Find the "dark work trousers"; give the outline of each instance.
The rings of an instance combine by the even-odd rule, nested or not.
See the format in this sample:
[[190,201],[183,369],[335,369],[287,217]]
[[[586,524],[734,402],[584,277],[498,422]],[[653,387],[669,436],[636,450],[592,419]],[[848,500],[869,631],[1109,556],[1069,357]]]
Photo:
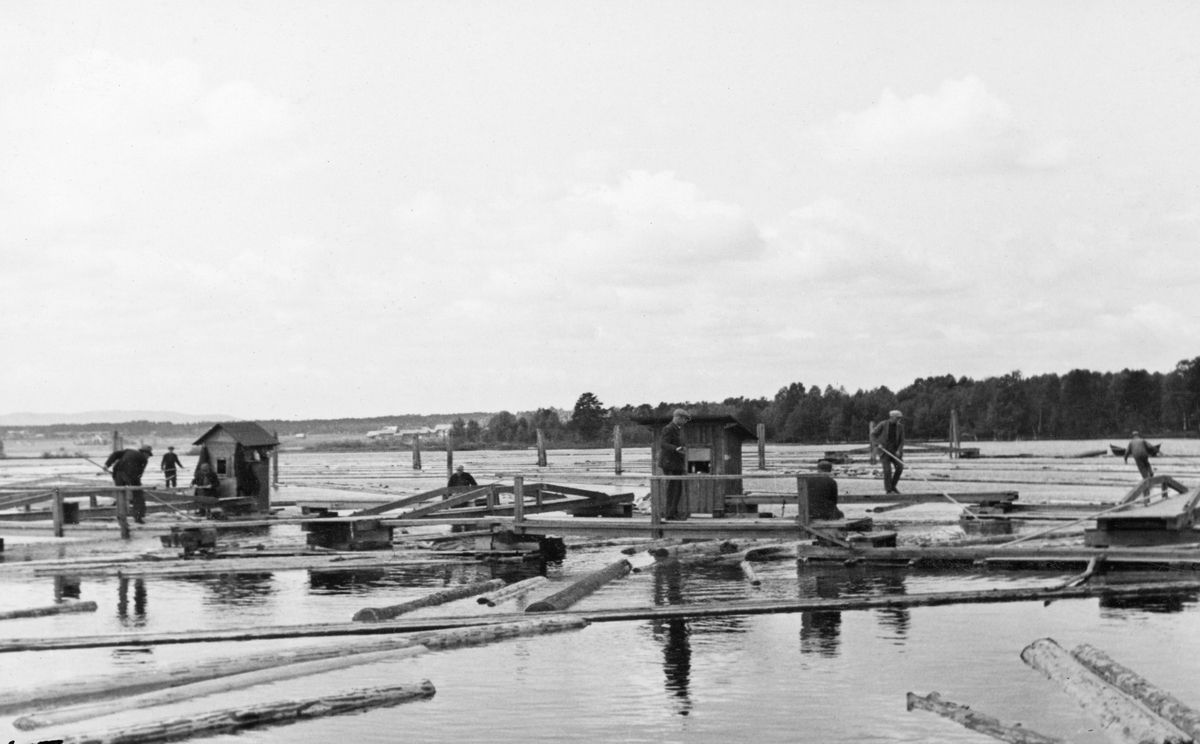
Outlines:
[[[666,502],[664,518],[671,520],[686,520],[690,515],[684,494],[684,485],[682,481],[671,480],[666,482]],[[684,475],[683,469],[663,469],[662,475]]]
[[[132,516],[139,523],[143,521],[146,513],[145,495],[141,489],[130,490],[130,504]],[[113,476],[114,484],[118,486],[141,486],[140,478],[134,477],[121,473],[114,472]]]
[[173,469],[164,470],[165,483],[166,487],[173,488],[177,486],[177,471]]
[[1154,473],[1149,461],[1149,457],[1143,457],[1135,456],[1134,458],[1140,474],[1143,479],[1153,477]]
[[885,448],[881,448],[880,456],[882,460],[883,472],[883,476],[885,491],[889,493],[895,490],[904,468],[903,464],[897,460],[893,458],[892,454]]

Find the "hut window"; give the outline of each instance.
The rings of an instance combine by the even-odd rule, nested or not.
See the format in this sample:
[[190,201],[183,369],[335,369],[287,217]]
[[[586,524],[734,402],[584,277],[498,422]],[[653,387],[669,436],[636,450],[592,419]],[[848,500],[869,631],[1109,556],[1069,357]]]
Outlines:
[[216,462],[217,464],[216,469],[218,475],[223,475],[227,474],[227,467],[225,458],[218,458]]

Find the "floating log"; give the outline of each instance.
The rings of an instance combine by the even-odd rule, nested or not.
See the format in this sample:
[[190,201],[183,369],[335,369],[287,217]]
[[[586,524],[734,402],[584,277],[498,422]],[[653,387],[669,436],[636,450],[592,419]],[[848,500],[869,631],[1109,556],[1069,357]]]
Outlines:
[[409,648],[419,646],[438,651],[522,637],[580,629],[588,624],[585,618],[574,616],[553,616],[519,621],[417,633],[398,634],[359,640],[349,643],[291,648],[269,654],[202,660],[156,670],[141,670],[130,674],[65,681],[38,688],[23,687],[6,691],[0,698],[0,716],[120,698],[236,674],[318,660]]
[[699,542],[686,543],[678,545],[658,547],[649,550],[648,552],[658,558],[673,557],[678,557],[689,554],[710,553],[729,554],[737,551],[737,544],[729,541],[708,540]]
[[748,561],[744,560],[739,563],[740,568],[747,581],[753,586],[760,586],[762,582],[760,578],[758,577],[751,564]]
[[602,547],[629,546],[620,552],[627,554],[632,554],[644,549],[653,541],[648,538],[619,538],[615,539],[594,540],[568,543],[566,547],[570,550],[581,550]]
[[1194,738],[1200,740],[1200,712],[1181,702],[1168,692],[1154,685],[1135,672],[1110,659],[1103,651],[1084,643],[1072,650],[1071,655],[1100,678],[1142,703],[1151,710]]
[[409,647],[303,662],[221,677],[118,699],[76,706],[20,717],[12,722],[18,730],[26,731],[101,717],[116,712],[159,706],[206,696],[244,689],[281,680],[314,675],[349,667],[416,656],[429,651],[423,644]]
[[563,590],[530,605],[526,609],[526,613],[564,611],[584,597],[592,593],[605,584],[615,579],[623,577],[631,571],[631,566],[628,560],[622,559],[577,581]]
[[431,682],[424,679],[421,683],[357,689],[341,693],[304,699],[257,704],[196,714],[187,718],[176,718],[111,729],[95,733],[69,736],[61,740],[65,744],[139,744],[143,742],[155,743],[175,739],[193,738],[203,735],[234,732],[257,726],[286,723],[393,705],[413,700],[430,698],[437,692]]
[[1200,552],[1192,550],[1168,549],[1106,549],[1079,547],[1016,547],[977,545],[964,547],[948,546],[881,548],[864,548],[855,553],[837,549],[818,547],[798,547],[798,555],[801,560],[831,560],[841,562],[851,555],[883,560],[917,560],[934,564],[972,563],[993,559],[998,562],[1036,564],[1076,564],[1085,565],[1094,557],[1103,555],[1108,566],[1123,564],[1169,568],[1189,568],[1200,567]]
[[[1024,601],[1051,601],[1096,597],[1170,596],[1185,592],[1200,592],[1200,580],[1106,585],[1089,584],[1060,590],[1031,588],[897,595],[835,599],[721,602],[676,606],[620,608],[570,613],[591,622],[750,615],[800,612],[841,611],[922,606],[938,606],[966,603],[994,603]],[[291,638],[372,635],[484,626],[517,621],[527,616],[515,614],[483,615],[404,619],[383,623],[343,623],[275,626],[221,630],[192,630],[148,633],[130,632],[96,636],[0,640],[0,653],[125,646],[141,646],[206,642],[223,642]]]
[[462,585],[434,593],[406,602],[386,607],[361,609],[351,619],[356,622],[381,622],[418,609],[441,604],[493,591],[506,586],[504,579],[493,579],[488,581]]
[[1066,744],[1065,740],[1053,737],[1046,736],[1023,727],[1019,724],[1008,724],[986,714],[952,702],[943,700],[937,692],[931,692],[927,697],[922,697],[912,692],[907,692],[907,711],[916,709],[927,710],[954,721],[965,727],[988,735],[994,738],[1013,744]]
[[1116,688],[1103,680],[1048,637],[1034,642],[1021,651],[1021,658],[1025,663],[1041,672],[1065,691],[1084,709],[1099,719],[1105,734],[1113,741],[1131,744],[1191,744],[1192,738],[1167,722],[1147,712]]
[[85,601],[79,602],[73,601],[60,604],[34,608],[30,608],[0,612],[0,620],[27,618],[46,616],[69,613],[96,612],[97,604],[93,601]]
[[638,544],[622,549],[621,552],[627,555],[633,555],[639,552],[650,552],[656,549],[680,545],[685,542],[679,538],[665,538],[667,539],[649,540],[641,540]]
[[537,576],[529,579],[523,580],[484,595],[478,598],[478,603],[493,607],[501,603],[525,594],[541,585],[550,582],[545,576]]

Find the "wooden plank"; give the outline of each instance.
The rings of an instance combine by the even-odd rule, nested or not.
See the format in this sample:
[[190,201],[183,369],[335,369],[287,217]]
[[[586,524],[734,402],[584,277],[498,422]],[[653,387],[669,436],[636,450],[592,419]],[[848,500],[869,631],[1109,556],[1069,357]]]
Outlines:
[[433,490],[412,495],[356,511],[352,516],[360,516],[375,515],[417,504],[446,495],[450,495],[464,490],[471,487],[441,487]]
[[[861,547],[857,554],[869,559],[892,561],[919,561],[957,563],[965,562],[970,563],[990,559],[1016,561],[1035,561],[1086,564],[1095,556],[1104,556],[1108,563],[1129,563],[1200,566],[1200,555],[1197,551],[1179,550],[1116,549],[1084,548],[1006,547],[1002,545],[974,545],[962,547],[915,547],[881,548]],[[803,559],[843,561],[852,554],[839,549],[802,546],[798,548],[798,557]]]
[[1043,638],[1032,643],[1021,652],[1021,658],[1027,664],[1041,672],[1065,691],[1085,710],[1100,720],[1103,731],[1113,741],[1131,744],[1192,744],[1192,738],[1165,721],[1147,712],[1111,685],[1101,679],[1050,638]]
[[[861,504],[924,503],[944,501],[946,497],[940,493],[911,493],[883,495],[855,494],[840,494],[838,496],[838,504]],[[726,501],[737,503],[768,504],[790,504],[797,503],[798,495],[791,493],[752,493],[726,496]],[[957,501],[965,503],[1014,502],[1020,497],[1017,491],[996,491],[994,492],[951,492],[950,495]]]
[[439,501],[429,505],[411,510],[403,515],[405,519],[417,519],[463,504],[468,503],[478,498],[491,494],[491,486],[484,486],[453,495],[447,499]]
[[64,744],[129,744],[154,743],[175,739],[192,738],[211,733],[231,733],[249,728],[311,719],[394,705],[404,702],[432,697],[435,693],[435,687],[427,679],[422,683],[359,689],[304,699],[256,704],[195,714],[188,718],[173,717],[162,721],[154,721],[80,735],[69,735],[60,741]]

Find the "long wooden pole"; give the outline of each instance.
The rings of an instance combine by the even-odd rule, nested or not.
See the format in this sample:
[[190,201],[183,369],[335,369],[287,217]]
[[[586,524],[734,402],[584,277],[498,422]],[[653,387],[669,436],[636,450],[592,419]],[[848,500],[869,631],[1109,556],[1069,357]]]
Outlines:
[[447,477],[452,476],[454,471],[453,444],[453,439],[450,433],[447,431],[445,440],[446,448],[446,461]]
[[765,436],[765,424],[759,423],[756,428],[757,440],[758,470],[766,470]]
[[614,440],[614,471],[617,476],[623,474],[622,455],[622,433],[621,426],[618,424],[614,426],[613,438]]
[[479,597],[477,601],[481,604],[485,604],[489,607],[494,607],[498,604],[524,595],[536,588],[548,583],[549,579],[543,576],[536,576],[515,583]]
[[513,524],[514,528],[519,527],[524,520],[524,502],[525,498],[524,489],[524,476],[515,476],[513,489],[514,501]]
[[550,596],[529,605],[526,610],[527,613],[549,612],[556,612],[565,610],[586,596],[594,592],[605,584],[615,579],[623,577],[631,571],[632,567],[628,560],[622,559],[598,571],[592,573],[575,582],[566,588]]
[[354,666],[413,657],[429,651],[423,644],[411,647],[304,662],[237,674],[103,702],[69,707],[20,717],[13,721],[14,727],[24,731],[87,720],[117,712],[153,707],[211,695],[234,691],[282,680],[314,675]]
[[548,616],[511,622],[415,633],[395,634],[355,639],[351,642],[294,647],[267,654],[198,660],[184,664],[116,676],[103,676],[65,681],[38,688],[24,687],[0,701],[0,716],[103,701],[259,670],[313,661],[422,646],[431,650],[442,650],[479,645],[516,638],[582,629],[588,624],[584,618],[571,616]]
[[131,536],[128,516],[129,506],[129,492],[126,488],[116,493],[116,516],[120,531],[120,538],[128,540]]
[[420,683],[360,689],[303,699],[256,704],[202,713],[186,718],[175,716],[168,719],[86,734],[68,736],[60,741],[64,744],[141,744],[196,737],[208,733],[229,733],[263,725],[286,723],[394,705],[412,700],[432,697],[436,691],[431,682],[425,680]]
[[282,446],[279,442],[278,430],[274,430],[273,435],[277,443],[271,454],[272,485],[277,489],[279,485],[279,474],[280,458]]
[[548,463],[543,430],[539,428],[536,430],[537,450],[537,467],[546,467]]
[[1104,681],[1059,646],[1053,639],[1043,638],[1032,643],[1021,652],[1021,658],[1025,663],[1041,672],[1065,691],[1085,710],[1099,719],[1105,734],[1113,741],[1131,744],[1191,744],[1192,739],[1172,725],[1147,712],[1111,685]]
[[56,488],[53,493],[52,508],[53,531],[55,537],[60,538],[64,536],[63,526],[64,522],[64,507],[63,496],[61,490]]
[[412,459],[412,466],[413,470],[422,470],[420,434],[414,434],[413,440]]
[[1014,744],[1067,744],[1065,740],[1040,734],[1019,725],[1007,724],[993,717],[970,708],[942,699],[937,692],[931,692],[928,696],[923,697],[912,692],[907,692],[907,711],[917,709],[929,711],[956,722],[965,727],[988,735],[996,739]]

